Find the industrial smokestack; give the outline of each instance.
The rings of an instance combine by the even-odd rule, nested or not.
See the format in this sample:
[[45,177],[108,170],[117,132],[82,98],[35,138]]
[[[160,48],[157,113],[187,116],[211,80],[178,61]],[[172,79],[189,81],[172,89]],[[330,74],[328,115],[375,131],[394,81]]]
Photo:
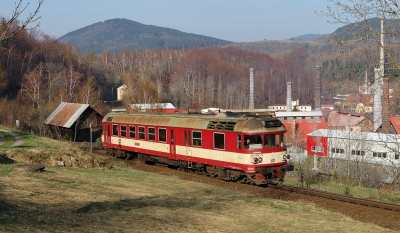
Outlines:
[[254,69],[252,68],[248,69],[250,70],[250,94],[249,109],[252,111],[254,108],[254,77],[253,73]]
[[383,78],[383,86],[382,105],[382,128],[384,132],[384,133],[389,134],[390,132],[390,124],[389,101],[389,78]]
[[292,103],[291,88],[292,83],[291,82],[287,82],[287,95],[286,106],[286,110],[287,112],[291,112],[292,110]]
[[380,75],[380,71],[381,72],[379,68],[375,68],[374,70],[375,76],[375,83],[374,102],[374,133],[382,124],[382,114],[381,95]]
[[380,82],[378,83],[382,84],[383,79],[385,71],[384,62],[384,31],[383,29],[384,17],[381,17],[380,20],[380,28],[381,26],[380,35]]
[[315,85],[315,110],[317,111],[321,111],[321,85],[320,72],[321,68],[320,66],[316,66],[316,70],[317,70],[316,74]]

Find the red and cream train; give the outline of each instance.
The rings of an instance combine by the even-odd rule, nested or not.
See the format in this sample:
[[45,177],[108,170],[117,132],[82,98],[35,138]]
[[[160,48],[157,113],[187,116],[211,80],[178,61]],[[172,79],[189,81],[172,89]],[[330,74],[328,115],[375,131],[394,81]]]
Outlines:
[[286,130],[281,122],[267,113],[256,113],[244,112],[240,113],[226,112],[215,115],[191,114],[141,113],[122,112],[112,111],[103,118],[102,126],[103,130],[102,139],[104,147],[108,154],[118,157],[137,158],[152,163],[157,162],[176,167],[200,170],[213,177],[217,177],[224,180],[237,181],[259,185],[278,180],[283,180],[286,171],[293,171],[293,165],[287,163],[290,157],[287,153],[283,141]]

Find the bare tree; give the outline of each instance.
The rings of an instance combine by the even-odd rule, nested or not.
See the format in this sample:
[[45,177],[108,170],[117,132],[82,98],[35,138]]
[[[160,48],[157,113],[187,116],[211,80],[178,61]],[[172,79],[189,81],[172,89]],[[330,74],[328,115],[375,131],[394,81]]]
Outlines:
[[[343,50],[351,53],[357,45],[368,43],[375,43],[379,48],[383,48],[385,57],[389,58],[389,63],[399,70],[400,64],[395,58],[395,54],[391,50],[390,45],[385,45],[381,39],[381,33],[386,39],[390,39],[392,46],[400,39],[400,4],[398,0],[350,0],[346,1],[340,0],[328,0],[332,5],[327,7],[327,12],[322,12],[318,13],[332,19],[328,22],[346,25],[340,33],[337,33],[331,41]],[[379,18],[385,18],[383,31],[379,30]]]
[[18,23],[18,19],[21,14],[25,11],[29,4],[28,2],[26,5],[22,5],[23,0],[19,0],[19,1],[15,6],[14,10],[10,18],[10,19],[7,20],[3,18],[1,23],[0,24],[0,45],[4,44],[7,41],[13,37],[18,33],[23,30],[30,30],[35,28],[38,27],[39,23],[35,24],[40,18],[40,16],[38,16],[39,10],[44,0],[39,0],[38,5],[34,12],[29,14],[25,21],[22,21],[22,24],[18,26],[18,25],[15,24]]

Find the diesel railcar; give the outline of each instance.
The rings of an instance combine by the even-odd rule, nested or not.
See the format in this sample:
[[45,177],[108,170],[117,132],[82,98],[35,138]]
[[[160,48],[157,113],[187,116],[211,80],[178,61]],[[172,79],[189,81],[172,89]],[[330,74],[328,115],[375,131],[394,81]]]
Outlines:
[[231,181],[237,181],[259,185],[266,184],[273,181],[282,181],[286,171],[293,171],[294,166],[288,163],[290,157],[284,145],[284,135],[286,130],[282,122],[267,113],[243,112],[239,113],[225,112],[214,115],[195,114],[137,113],[112,111],[103,118],[102,125],[103,129],[102,138],[102,144],[107,153],[116,157],[135,158],[151,163],[162,163],[173,167],[198,170],[203,172],[210,176]]

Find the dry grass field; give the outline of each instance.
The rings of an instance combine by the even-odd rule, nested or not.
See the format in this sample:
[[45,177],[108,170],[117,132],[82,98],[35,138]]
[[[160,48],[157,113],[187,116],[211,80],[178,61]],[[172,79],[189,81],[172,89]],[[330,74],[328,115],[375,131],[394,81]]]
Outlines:
[[128,168],[94,169],[63,167],[46,167],[44,172],[34,172],[18,171],[10,165],[0,165],[0,232],[7,232],[375,232],[392,232],[377,226],[356,221],[340,214],[330,212],[307,204],[257,198],[250,195],[195,182],[180,180],[175,177],[158,175]]
[[[0,146],[0,232],[228,232],[379,232],[393,232],[373,224],[360,222],[343,215],[331,212],[309,204],[259,198],[246,193],[229,190],[197,182],[182,180],[174,176],[160,175],[122,167],[103,168],[96,166],[98,159],[91,156],[86,152],[75,147],[70,143],[61,142],[24,135],[25,143],[17,148],[11,148],[8,142]],[[12,162],[23,163],[43,163],[46,167],[44,172],[28,172],[15,169]],[[52,162],[55,158],[67,162],[65,167],[53,166]]]

